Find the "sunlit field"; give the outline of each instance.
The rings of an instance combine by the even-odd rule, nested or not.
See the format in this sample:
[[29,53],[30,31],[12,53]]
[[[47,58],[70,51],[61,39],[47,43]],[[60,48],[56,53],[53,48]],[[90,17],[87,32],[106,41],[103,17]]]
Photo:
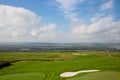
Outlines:
[[[92,51],[76,52],[78,51],[74,52],[0,52],[0,62],[2,63],[3,61],[11,63],[9,64],[11,65],[4,67],[3,66],[0,70],[0,80],[120,80],[120,52],[106,52],[98,51],[100,52]],[[99,70],[98,72],[86,73],[80,73],[74,76],[70,77],[60,77],[60,74],[66,72],[72,72],[79,71],[81,70]]]

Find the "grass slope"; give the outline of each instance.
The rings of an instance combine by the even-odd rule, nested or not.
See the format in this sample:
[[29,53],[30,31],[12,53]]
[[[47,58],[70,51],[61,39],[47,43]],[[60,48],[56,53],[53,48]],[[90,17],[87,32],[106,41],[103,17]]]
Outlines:
[[39,73],[41,72],[37,73],[39,72],[34,72],[30,73],[23,73],[15,74],[11,74],[0,76],[0,80],[43,80],[45,78],[45,74],[43,73]]
[[90,73],[84,76],[76,78],[66,79],[69,80],[119,80],[120,78],[119,73],[118,72],[108,71],[106,72],[100,72],[94,73]]
[[[9,80],[18,80],[18,77],[20,77],[27,80],[58,80],[62,80],[71,79],[71,77],[69,78],[61,78],[60,75],[61,73],[71,71],[87,70],[96,69],[102,71],[100,72],[106,71],[110,71],[110,74],[108,74],[109,75],[115,75],[114,72],[118,72],[120,75],[120,56],[119,52],[48,52],[34,53],[18,52],[15,52],[11,53],[0,53],[0,61],[2,61],[21,60],[17,62],[13,62],[11,66],[1,69],[0,70],[0,80],[7,80],[9,77]],[[75,76],[74,75],[73,79],[75,78],[76,80],[82,77],[87,76],[86,74],[79,74]],[[117,80],[112,78],[108,77],[108,80]],[[103,74],[101,73],[95,75],[100,76]],[[97,77],[99,78],[95,80],[100,80],[101,78],[102,77]],[[92,75],[94,73],[90,73],[87,75],[91,74]],[[9,76],[15,76],[10,78]],[[112,74],[111,71],[114,71]],[[108,73],[103,73],[105,75],[106,74]],[[29,79],[29,75],[31,78]],[[40,78],[38,77],[43,76]],[[27,77],[28,79],[26,79]],[[105,80],[107,80],[106,78]]]

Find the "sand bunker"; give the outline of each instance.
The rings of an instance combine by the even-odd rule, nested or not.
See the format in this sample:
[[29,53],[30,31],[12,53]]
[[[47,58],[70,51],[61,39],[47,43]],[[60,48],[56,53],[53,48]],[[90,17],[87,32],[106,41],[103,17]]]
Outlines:
[[71,77],[76,75],[80,73],[85,73],[92,72],[96,72],[100,70],[80,70],[82,71],[70,72],[65,72],[61,74],[60,73],[60,77]]

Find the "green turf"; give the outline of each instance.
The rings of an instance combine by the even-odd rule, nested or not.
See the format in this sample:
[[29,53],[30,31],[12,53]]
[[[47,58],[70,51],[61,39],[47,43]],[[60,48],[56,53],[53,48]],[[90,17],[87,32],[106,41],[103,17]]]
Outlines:
[[118,72],[114,72],[110,71],[112,72],[108,71],[106,72],[102,72],[90,73],[84,76],[75,78],[67,79],[65,80],[120,80],[120,77]]
[[[13,62],[11,66],[0,69],[0,76],[0,80],[4,80],[2,78],[5,76],[6,79],[5,80],[19,80],[16,78],[20,76],[16,75],[18,74],[22,77],[20,78],[26,78],[27,76],[27,74],[22,75],[24,74],[22,73],[27,73],[32,75],[33,72],[33,75],[30,79],[25,79],[27,80],[42,80],[42,78],[41,79],[38,77],[40,77],[39,75],[43,76],[44,78],[43,80],[62,80],[71,79],[69,78],[61,78],[60,75],[61,73],[71,71],[87,70],[96,69],[101,71],[99,72],[107,71],[111,71],[118,72],[120,75],[120,57],[118,56],[116,56],[120,54],[120,52],[97,52],[91,51],[93,52],[38,52],[34,53],[24,52],[16,52],[0,53],[0,61],[6,61],[17,60],[21,60],[17,62]],[[71,78],[77,78],[87,75],[85,74],[79,74],[73,77]],[[15,77],[11,77],[11,79],[8,79],[10,75]],[[113,80],[115,79],[109,78],[107,79],[109,80]],[[88,75],[91,74],[90,72]],[[35,72],[36,75],[34,75]],[[39,73],[41,74],[36,74]],[[99,80],[98,78],[97,80]],[[105,80],[107,80],[106,78]],[[110,74],[111,76],[111,73]]]
[[43,80],[45,78],[45,74],[43,73],[34,72],[30,73],[23,73],[15,74],[11,74],[0,76],[0,80]]

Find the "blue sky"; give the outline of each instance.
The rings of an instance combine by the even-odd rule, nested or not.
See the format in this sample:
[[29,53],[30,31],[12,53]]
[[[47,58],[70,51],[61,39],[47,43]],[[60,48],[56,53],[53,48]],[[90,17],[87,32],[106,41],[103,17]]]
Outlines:
[[120,4],[120,0],[0,0],[0,41],[3,42],[9,42],[7,41],[14,42],[75,42],[73,43],[83,42],[94,43],[98,42],[103,43],[111,42],[113,43],[120,42],[120,8],[119,10]]

